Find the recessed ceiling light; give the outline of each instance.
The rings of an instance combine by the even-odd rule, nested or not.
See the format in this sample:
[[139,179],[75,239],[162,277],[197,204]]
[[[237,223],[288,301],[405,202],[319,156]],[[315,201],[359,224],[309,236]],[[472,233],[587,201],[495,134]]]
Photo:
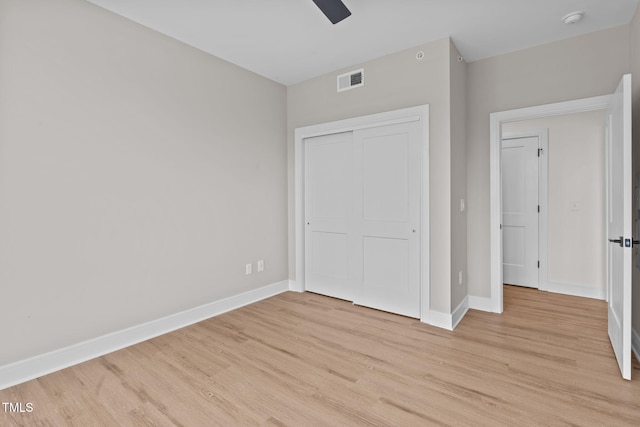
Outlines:
[[575,24],[579,22],[583,17],[584,16],[584,12],[580,11],[576,11],[568,14],[562,18],[562,22],[565,24]]

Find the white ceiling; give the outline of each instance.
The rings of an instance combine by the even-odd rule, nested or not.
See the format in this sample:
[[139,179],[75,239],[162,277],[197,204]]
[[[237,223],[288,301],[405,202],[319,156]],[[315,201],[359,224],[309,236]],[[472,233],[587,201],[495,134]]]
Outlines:
[[[288,85],[427,42],[450,36],[468,62],[628,23],[631,19],[640,0],[343,0],[353,15],[333,26],[311,0],[87,0],[93,3],[204,51],[278,82]],[[566,25],[561,22],[563,16],[578,9],[585,12],[585,18],[578,24]]]

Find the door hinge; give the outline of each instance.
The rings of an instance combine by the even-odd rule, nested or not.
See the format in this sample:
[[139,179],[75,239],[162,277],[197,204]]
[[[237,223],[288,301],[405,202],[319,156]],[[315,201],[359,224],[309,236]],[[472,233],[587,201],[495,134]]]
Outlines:
[[540,262],[538,259],[537,263],[537,267],[539,270],[540,266]]
[[540,213],[540,205],[538,205],[537,208],[537,212]]
[[538,148],[537,152],[537,156],[540,157],[542,152],[543,152],[543,149],[542,148]]

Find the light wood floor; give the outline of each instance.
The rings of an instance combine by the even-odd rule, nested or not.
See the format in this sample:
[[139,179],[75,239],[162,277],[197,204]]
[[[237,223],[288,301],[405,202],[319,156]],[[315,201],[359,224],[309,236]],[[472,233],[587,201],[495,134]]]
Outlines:
[[606,335],[606,306],[604,302],[505,286],[505,313],[498,315],[470,310],[454,332],[445,331],[411,319],[360,307],[338,300],[313,294],[286,293],[65,370],[1,391],[0,402],[33,402],[33,413],[0,413],[0,425],[51,426],[149,426],[270,425],[277,426],[364,425],[381,426],[452,425],[494,426],[555,425],[605,426],[640,425],[640,377],[637,363],[634,368],[635,380],[622,381]]

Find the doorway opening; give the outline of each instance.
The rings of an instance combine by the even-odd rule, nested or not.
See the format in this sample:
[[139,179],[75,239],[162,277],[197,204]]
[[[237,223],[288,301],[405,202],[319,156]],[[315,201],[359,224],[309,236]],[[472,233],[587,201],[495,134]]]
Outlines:
[[505,123],[502,127],[502,175],[503,283],[535,288],[539,290],[605,300],[606,294],[606,220],[604,207],[606,203],[605,184],[605,109],[585,112],[559,115],[551,117]]
[[[502,170],[501,166],[502,156],[501,144],[504,125],[510,122],[606,109],[604,120],[605,148],[604,158],[606,203],[598,203],[605,212],[605,243],[597,245],[605,248],[606,254],[605,290],[608,309],[608,334],[623,378],[631,379],[631,351],[632,347],[631,318],[632,303],[631,299],[632,249],[639,241],[633,237],[632,220],[631,107],[631,74],[626,74],[622,78],[616,90],[612,95],[491,114],[490,119],[490,184],[491,280],[493,309],[500,314],[503,310],[502,260],[503,256],[502,227]],[[579,212],[580,202],[570,201],[570,206]]]
[[[610,99],[608,95],[577,100],[494,113],[490,114],[490,224],[491,296],[492,312],[503,313],[503,271],[502,210],[502,153],[503,127],[511,123],[554,117],[576,113],[581,113],[608,109]],[[548,288],[548,280],[541,285]]]

